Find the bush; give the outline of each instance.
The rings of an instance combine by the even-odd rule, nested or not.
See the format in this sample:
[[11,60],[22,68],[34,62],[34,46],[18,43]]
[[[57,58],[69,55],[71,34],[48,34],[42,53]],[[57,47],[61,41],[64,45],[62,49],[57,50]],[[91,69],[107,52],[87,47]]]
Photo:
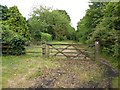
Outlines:
[[25,41],[18,37],[14,37],[10,42],[11,48],[10,52],[11,50],[10,54],[14,55],[18,55],[25,54],[25,46],[24,48],[25,44]]
[[5,30],[2,30],[2,54],[5,55],[20,55],[25,53],[25,47],[24,49],[25,44],[25,40],[26,42],[25,38],[19,35],[11,30],[7,29],[3,29]]
[[41,32],[41,40],[44,41],[51,41],[52,39],[52,35],[50,34]]
[[25,41],[18,37],[14,37],[10,42],[2,42],[2,54],[7,55],[18,55],[25,54],[25,50],[24,45],[25,47]]

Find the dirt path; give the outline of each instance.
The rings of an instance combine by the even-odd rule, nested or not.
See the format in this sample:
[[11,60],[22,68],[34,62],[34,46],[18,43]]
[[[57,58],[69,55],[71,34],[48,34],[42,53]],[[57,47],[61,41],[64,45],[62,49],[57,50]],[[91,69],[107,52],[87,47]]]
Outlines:
[[36,83],[32,86],[29,88],[107,88],[111,87],[110,84],[110,80],[109,80],[110,78],[106,76],[104,76],[106,72],[102,65],[101,66],[101,67],[98,65],[93,61],[89,60],[90,61],[86,60],[61,60],[59,61],[61,65],[61,66],[55,69],[49,69],[45,70],[43,75],[35,80]]

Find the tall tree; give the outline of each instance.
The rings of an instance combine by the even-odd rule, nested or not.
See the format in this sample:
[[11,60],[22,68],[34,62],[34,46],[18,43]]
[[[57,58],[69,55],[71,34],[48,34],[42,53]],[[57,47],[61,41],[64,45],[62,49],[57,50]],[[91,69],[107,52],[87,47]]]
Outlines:
[[26,38],[30,38],[29,37],[28,27],[25,19],[19,11],[17,7],[18,6],[12,6],[14,7],[10,7],[8,13],[8,18],[6,24],[9,25],[10,29],[11,30],[12,30],[17,33]]
[[110,55],[116,58],[120,57],[120,53],[119,55],[120,49],[120,42],[118,37],[119,37],[118,33],[120,32],[120,2],[117,2],[111,3],[110,2],[106,4],[104,10],[104,15],[102,20],[96,27],[94,32],[92,36],[92,40],[96,40],[96,39],[100,41],[101,45],[101,49],[109,55]]
[[69,22],[71,22],[70,16],[68,14],[65,10],[55,10],[57,11],[64,15],[65,15]]
[[[67,19],[68,15],[62,13],[58,10],[54,10],[47,8],[49,9],[42,7],[35,9],[33,12],[31,19],[29,19],[29,23],[31,27],[31,29],[34,29],[30,31],[34,33],[36,32],[34,31],[40,32],[38,33],[43,32],[47,33],[52,34],[53,39],[62,40],[66,38],[67,38],[67,33],[69,29],[70,25],[70,23],[68,17]],[[34,21],[34,25],[33,23]],[[38,34],[37,32],[36,34]],[[40,37],[40,34],[39,35]]]
[[93,42],[97,40],[100,42],[101,47],[101,51],[113,57],[118,59],[120,56],[119,51],[120,53],[120,41],[118,37],[119,37],[120,27],[120,2],[110,2],[104,3],[96,2],[92,2],[92,4],[91,4],[89,9],[87,10],[86,14],[80,22],[78,22],[77,31],[77,36],[78,40],[83,41]]
[[87,42],[90,38],[91,37],[93,32],[95,29],[96,25],[100,22],[102,17],[103,17],[103,14],[101,10],[104,6],[104,4],[99,2],[91,2],[91,5],[88,7],[90,7],[86,12],[86,14],[81,21],[80,19],[80,22],[78,22],[77,30],[78,34],[77,32],[77,37],[80,41]]

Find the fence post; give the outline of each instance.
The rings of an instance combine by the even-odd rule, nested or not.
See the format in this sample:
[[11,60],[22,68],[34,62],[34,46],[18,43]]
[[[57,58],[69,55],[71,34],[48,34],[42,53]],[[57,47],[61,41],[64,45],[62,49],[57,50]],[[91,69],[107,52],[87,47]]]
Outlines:
[[49,57],[49,45],[47,45],[47,57]]
[[95,41],[95,61],[98,61],[99,59],[99,41]]
[[2,40],[0,38],[0,57],[2,54]]
[[46,56],[46,42],[44,41],[42,41],[42,57],[45,58]]

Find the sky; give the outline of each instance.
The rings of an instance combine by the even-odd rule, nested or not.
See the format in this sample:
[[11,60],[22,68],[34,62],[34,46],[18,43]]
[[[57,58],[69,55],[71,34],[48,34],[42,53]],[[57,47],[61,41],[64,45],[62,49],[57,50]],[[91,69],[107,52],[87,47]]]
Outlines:
[[77,24],[79,20],[80,22],[80,18],[81,20],[85,14],[86,11],[89,7],[89,0],[0,0],[0,4],[3,5],[5,5],[9,7],[16,5],[18,8],[20,12],[21,14],[22,12],[22,15],[28,19],[30,16],[29,16],[31,12],[32,14],[33,7],[37,7],[41,5],[49,7],[52,7],[54,9],[59,9],[66,10],[66,11],[70,17],[71,19],[71,24],[76,30],[77,28]]

